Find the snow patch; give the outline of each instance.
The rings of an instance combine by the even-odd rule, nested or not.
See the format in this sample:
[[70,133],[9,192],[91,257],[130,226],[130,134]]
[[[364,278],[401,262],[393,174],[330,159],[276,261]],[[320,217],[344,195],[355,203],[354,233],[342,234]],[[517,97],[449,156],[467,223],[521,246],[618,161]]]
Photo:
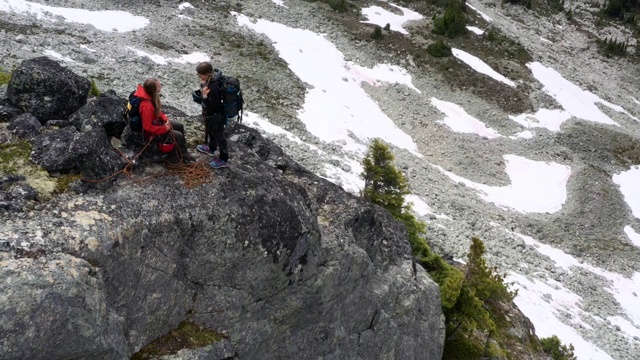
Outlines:
[[38,19],[44,19],[52,21],[57,21],[56,16],[61,16],[68,22],[92,25],[99,30],[110,32],[115,31],[122,32],[126,32],[146,27],[150,23],[147,18],[139,16],[135,16],[128,12],[120,11],[95,11],[73,8],[55,7],[22,0],[0,0],[0,11],[6,12],[25,13],[35,14]]
[[427,215],[433,215],[437,218],[452,220],[449,216],[442,214],[436,214],[430,206],[423,200],[418,196],[413,194],[405,195],[405,205],[412,202],[412,210],[420,216],[424,217]]
[[156,63],[162,65],[166,65],[170,62],[178,63],[183,64],[195,64],[206,61],[210,61],[210,58],[206,54],[199,52],[183,55],[178,58],[166,58],[160,55],[155,54],[151,54],[141,50],[128,46],[127,47],[128,49],[134,52],[141,57],[147,57]]
[[488,127],[482,122],[471,116],[460,106],[454,103],[439,100],[435,98],[431,98],[432,105],[445,114],[445,118],[439,122],[446,125],[455,132],[464,133],[474,133],[489,139],[501,137],[501,135],[496,131]]
[[459,49],[453,48],[451,50],[454,56],[462,61],[467,64],[476,71],[489,76],[494,79],[510,86],[514,87],[517,85],[512,81],[497,72],[479,58]]
[[583,339],[581,335],[571,326],[565,324],[558,319],[560,311],[568,312],[578,318],[583,311],[579,308],[581,299],[578,295],[556,284],[553,287],[537,279],[530,279],[518,273],[510,272],[505,280],[513,283],[512,287],[518,290],[518,294],[514,300],[519,309],[531,320],[535,327],[537,336],[541,338],[557,335],[565,345],[572,344],[575,348],[574,353],[578,359],[607,360],[612,358],[593,344]]
[[538,127],[545,128],[551,131],[555,132],[559,131],[563,123],[571,118],[571,114],[567,111],[555,109],[554,110],[544,109],[540,109],[534,114],[523,114],[516,116],[509,115],[510,119],[528,128],[533,128]]
[[[368,95],[360,85],[360,81],[348,81],[352,78],[360,79],[364,68],[346,62],[342,53],[324,36],[308,30],[291,28],[281,24],[262,19],[252,20],[248,17],[237,13],[233,13],[237,18],[238,23],[267,36],[274,42],[274,46],[282,59],[288,63],[290,69],[303,81],[313,86],[306,94],[303,109],[299,111],[298,117],[306,126],[310,133],[327,142],[342,141],[345,149],[363,155],[367,149],[366,142],[374,138],[379,138],[400,148],[405,149],[422,158],[413,139],[396,126],[393,122]],[[394,79],[387,71],[392,67],[382,66],[366,71],[368,77],[389,80]]]
[[553,213],[559,211],[566,200],[567,194],[566,185],[571,173],[570,167],[552,162],[540,162],[513,155],[504,155],[506,166],[505,170],[511,181],[511,185],[500,187],[494,187],[473,182],[445,170],[439,166],[433,165],[455,182],[461,182],[478,192],[479,196],[486,201],[491,202],[502,208],[510,208],[523,213]]
[[391,30],[399,32],[403,34],[409,34],[404,28],[403,26],[406,22],[414,20],[419,20],[423,18],[422,15],[409,9],[394,4],[388,3],[390,5],[402,11],[402,15],[396,14],[378,6],[372,6],[362,9],[362,13],[368,20],[360,22],[364,23],[373,24],[384,27],[389,24]]
[[471,5],[467,2],[466,5],[470,8],[476,12],[485,20],[489,22],[493,20],[493,19],[473,6]]
[[631,226],[625,226],[624,231],[631,242],[636,246],[640,247],[640,234],[635,231]]
[[44,54],[55,59],[68,62],[75,62],[74,60],[68,57],[66,57],[52,50],[46,50],[45,49]]
[[633,216],[640,219],[640,193],[639,189],[640,179],[640,166],[633,166],[630,170],[615,174],[612,177],[613,182],[618,185],[626,203],[628,204],[631,209]]
[[419,94],[423,93],[413,85],[411,75],[404,69],[398,66],[385,64],[378,64],[371,69],[363,67],[352,62],[348,62],[345,66],[349,69],[353,75],[352,80],[355,81],[367,82],[371,85],[380,86],[385,82],[402,84],[410,88]]
[[477,27],[471,26],[467,26],[466,28],[474,33],[478,35],[481,35],[485,33],[485,31]]
[[526,130],[515,134],[514,136],[510,136],[509,138],[514,139],[518,139],[522,138],[525,139],[529,139],[533,138],[535,134],[532,132],[528,130]]
[[544,87],[544,91],[557,100],[564,109],[573,116],[589,121],[617,126],[621,126],[600,110],[595,103],[599,103],[615,111],[623,113],[636,120],[638,119],[629,114],[624,108],[606,101],[591,92],[582,90],[580,87],[567,80],[559,73],[550,67],[546,67],[538,62],[534,62],[526,64],[531,70],[533,75]]

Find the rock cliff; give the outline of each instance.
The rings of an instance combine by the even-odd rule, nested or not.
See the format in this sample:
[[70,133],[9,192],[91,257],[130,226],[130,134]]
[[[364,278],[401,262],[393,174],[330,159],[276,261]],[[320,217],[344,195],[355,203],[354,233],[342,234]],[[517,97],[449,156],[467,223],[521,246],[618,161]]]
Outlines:
[[[213,173],[211,182],[188,190],[177,176],[144,177],[165,170],[154,163],[136,168],[132,177],[120,176],[115,182],[98,187],[78,183],[46,203],[25,198],[15,206],[3,207],[0,235],[0,351],[5,359],[125,359],[186,320],[225,335],[236,359],[440,359],[445,335],[438,287],[421,267],[412,262],[405,228],[381,208],[369,204],[299,166],[277,146],[249,127],[238,125],[229,129],[232,168]],[[32,159],[52,172],[88,173],[96,178],[116,169],[117,151],[105,145],[123,129],[111,120],[119,109],[103,98],[93,98],[81,109],[82,99],[59,128],[43,126],[33,138]],[[25,185],[23,178],[17,177],[2,184],[4,193]],[[11,82],[8,93],[20,99],[17,83],[20,77]],[[2,129],[10,144],[21,134]],[[46,124],[47,116],[31,114]],[[66,71],[49,75],[67,77]],[[28,111],[10,97],[9,102]]]

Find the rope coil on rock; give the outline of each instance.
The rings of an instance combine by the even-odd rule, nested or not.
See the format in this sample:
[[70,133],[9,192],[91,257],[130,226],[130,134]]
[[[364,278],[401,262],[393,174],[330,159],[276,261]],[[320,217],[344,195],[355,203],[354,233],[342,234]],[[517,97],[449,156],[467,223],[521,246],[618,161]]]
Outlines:
[[[209,163],[197,161],[187,164],[184,163],[184,157],[175,137],[172,131],[170,123],[168,123],[170,128],[169,133],[172,140],[177,147],[178,161],[176,164],[165,160],[165,165],[167,172],[151,176],[132,182],[137,183],[141,183],[148,180],[162,176],[177,175],[182,179],[186,188],[193,188],[202,185],[211,181],[212,177],[212,172]],[[107,181],[121,174],[125,174],[130,177],[134,163],[142,154],[155,138],[151,137],[140,151],[131,161],[121,150],[115,147],[114,148],[127,162],[124,168],[107,177],[95,180],[82,178],[80,180],[90,183],[99,183]]]

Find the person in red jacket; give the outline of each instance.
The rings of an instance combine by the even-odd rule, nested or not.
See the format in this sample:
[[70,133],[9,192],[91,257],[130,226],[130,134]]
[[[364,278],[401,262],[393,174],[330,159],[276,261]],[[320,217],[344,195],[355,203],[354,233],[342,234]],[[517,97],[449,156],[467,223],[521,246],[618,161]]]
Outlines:
[[139,111],[142,121],[143,134],[146,140],[155,136],[160,143],[168,143],[175,141],[176,145],[167,157],[167,161],[175,163],[181,160],[187,162],[194,161],[188,152],[183,124],[176,121],[170,121],[162,111],[162,107],[160,99],[160,94],[162,86],[159,80],[154,78],[150,78],[145,81],[143,85],[139,85],[134,95],[142,99],[139,106]]

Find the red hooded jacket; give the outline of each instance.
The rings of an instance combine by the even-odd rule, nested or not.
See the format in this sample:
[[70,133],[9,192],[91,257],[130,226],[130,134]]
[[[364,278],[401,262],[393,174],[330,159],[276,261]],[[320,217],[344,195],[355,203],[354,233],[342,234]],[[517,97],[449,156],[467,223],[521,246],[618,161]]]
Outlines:
[[141,85],[138,85],[137,89],[134,95],[143,99],[140,103],[139,108],[139,112],[142,120],[143,134],[146,139],[154,135],[162,135],[168,132],[166,125],[169,119],[162,111],[157,119],[155,115],[155,107],[151,101],[151,97],[149,96]]

